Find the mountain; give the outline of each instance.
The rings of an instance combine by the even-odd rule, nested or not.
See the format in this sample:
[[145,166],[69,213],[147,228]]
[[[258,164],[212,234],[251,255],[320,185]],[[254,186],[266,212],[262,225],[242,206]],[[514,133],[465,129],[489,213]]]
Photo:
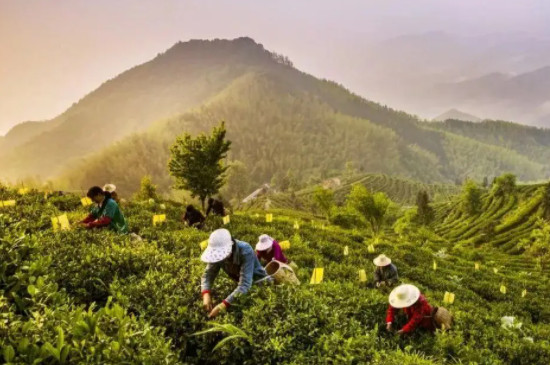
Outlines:
[[270,181],[275,174],[289,173],[301,184],[321,180],[342,171],[347,162],[351,162],[361,172],[397,175],[425,182],[451,182],[468,177],[479,179],[509,171],[516,173],[521,180],[532,180],[546,178],[550,164],[502,144],[483,141],[424,122],[413,116],[364,99],[333,82],[318,79],[296,69],[286,57],[270,52],[249,38],[240,38],[235,40],[195,41],[177,44],[151,61],[130,70],[103,85],[49,124],[60,124],[30,138],[0,158],[0,171],[8,177],[41,175],[53,178],[67,188],[86,189],[89,185],[113,182],[125,192],[135,191],[143,175],[150,174],[164,192],[173,184],[167,172],[169,147],[182,132],[194,134],[208,131],[222,120],[226,122],[228,137],[233,143],[229,159],[243,162],[247,169],[245,179],[255,186]]
[[470,114],[460,111],[456,109],[451,109],[446,112],[434,118],[433,121],[437,121],[456,120],[467,121],[476,122],[480,122],[482,119],[479,118]]
[[233,41],[194,41],[179,43],[150,61],[135,67],[106,82],[72,106],[62,114],[52,120],[41,123],[28,123],[23,126],[17,126],[5,136],[0,152],[0,161],[3,177],[19,178],[30,175],[50,178],[58,173],[73,160],[102,149],[130,134],[142,131],[157,120],[174,116],[199,105],[225,88],[230,82],[254,68],[272,62],[272,55],[249,39],[244,38]]

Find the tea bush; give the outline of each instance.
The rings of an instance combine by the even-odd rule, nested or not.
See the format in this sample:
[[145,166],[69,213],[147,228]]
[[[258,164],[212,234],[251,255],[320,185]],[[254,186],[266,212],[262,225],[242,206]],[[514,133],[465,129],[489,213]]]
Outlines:
[[[545,265],[526,255],[511,255],[495,245],[483,244],[476,250],[468,244],[482,234],[484,225],[494,221],[502,227],[495,240],[514,239],[530,226],[518,229],[540,213],[532,198],[537,189],[524,190],[520,185],[514,193],[518,198],[488,195],[483,197],[483,209],[477,218],[460,213],[460,205],[452,202],[437,205],[434,223],[428,227],[418,227],[406,220],[399,220],[399,236],[388,228],[375,238],[367,231],[333,226],[305,212],[273,210],[274,221],[267,224],[264,210],[233,214],[227,227],[235,237],[254,244],[262,232],[292,243],[286,255],[299,265],[300,286],[281,286],[253,287],[249,294],[240,298],[217,322],[235,326],[251,340],[237,337],[213,351],[216,345],[229,335],[221,332],[193,335],[210,327],[200,301],[200,277],[205,266],[200,261],[200,242],[207,239],[210,231],[223,225],[221,218],[209,218],[204,231],[185,228],[180,222],[184,207],[174,202],[127,202],[122,208],[129,221],[131,231],[141,234],[141,241],[106,231],[73,230],[53,233],[50,220],[52,216],[67,213],[72,223],[86,215],[78,196],[46,197],[42,193],[34,191],[21,197],[9,189],[2,190],[0,199],[17,199],[16,207],[0,208],[0,361],[16,363],[241,364],[550,364],[550,309],[547,305],[550,287]],[[360,282],[358,271],[363,268],[370,276],[374,268],[371,260],[382,252],[388,255],[398,267],[401,281],[418,285],[431,304],[448,307],[456,317],[452,331],[432,333],[420,332],[401,338],[385,330],[388,289],[375,290],[370,283]],[[214,301],[220,302],[236,285],[222,273],[213,290]],[[523,325],[517,331],[501,327],[502,316],[514,316]],[[320,285],[309,285],[313,267],[324,267],[324,279]],[[153,227],[152,214],[167,214],[167,222]],[[446,291],[456,293],[454,304],[443,304],[443,298]],[[501,284],[506,287],[506,295],[500,291]],[[480,269],[475,271],[474,262],[480,263]]]

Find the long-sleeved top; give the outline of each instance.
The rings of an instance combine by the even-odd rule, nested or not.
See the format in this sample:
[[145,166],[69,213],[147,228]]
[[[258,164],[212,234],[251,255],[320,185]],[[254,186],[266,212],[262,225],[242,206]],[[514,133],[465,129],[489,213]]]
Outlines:
[[86,224],[87,228],[97,228],[108,227],[116,232],[125,234],[128,233],[128,227],[125,218],[116,202],[110,198],[106,198],[105,206],[103,209],[98,205],[92,206],[90,214],[81,222]]
[[246,294],[250,289],[253,283],[259,280],[264,279],[271,281],[255,254],[254,249],[246,242],[235,240],[232,253],[228,258],[220,262],[207,264],[207,265],[201,280],[201,286],[202,294],[209,293],[214,282],[220,270],[223,269],[229,277],[238,282],[238,286],[223,302],[228,306],[232,303],[236,296]]
[[283,252],[278,242],[277,241],[273,241],[273,246],[272,244],[271,250],[257,251],[256,252],[257,256],[260,261],[264,261],[268,263],[272,261],[272,260],[276,260],[283,263],[288,263],[288,259],[284,256]]
[[[410,307],[403,309],[408,319],[408,323],[402,328],[403,333],[412,333],[418,326],[434,332],[435,328],[431,315],[432,315],[432,306],[427,301],[423,295],[420,295],[418,301]],[[398,310],[390,305],[387,311],[386,323],[393,323],[395,319],[395,315]]]
[[374,272],[374,279],[375,283],[378,283],[384,281],[391,284],[394,284],[399,280],[397,268],[394,264],[391,264],[386,266],[380,267],[376,267],[375,271]]
[[223,216],[225,215],[225,210],[223,202],[215,199],[211,202],[209,202],[206,213],[206,217],[207,216],[212,212],[216,215]]

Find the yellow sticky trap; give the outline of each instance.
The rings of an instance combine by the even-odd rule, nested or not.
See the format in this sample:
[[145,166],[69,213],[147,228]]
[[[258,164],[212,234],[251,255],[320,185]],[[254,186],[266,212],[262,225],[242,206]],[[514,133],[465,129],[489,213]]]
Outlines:
[[324,269],[322,268],[314,268],[310,283],[311,284],[319,284],[322,282],[324,273]]
[[290,249],[290,241],[286,240],[287,241],[283,241],[279,243],[280,246],[282,250],[286,250]]
[[294,224],[294,229],[298,230],[300,227],[298,221],[295,221]]
[[267,223],[271,223],[273,220],[273,214],[268,213],[267,215],[266,213],[266,221]]
[[507,293],[507,289],[505,285],[501,285],[500,287],[500,291],[502,294],[506,294]]
[[22,195],[26,195],[29,191],[29,188],[21,188],[18,190],[18,194]]
[[493,268],[494,273],[497,274],[498,273],[498,269],[497,268]]
[[349,255],[349,250],[348,246],[346,246],[345,245],[344,250],[343,254],[346,256]]
[[367,247],[369,253],[374,253],[375,251],[374,245],[372,244],[368,245],[368,249]]
[[437,269],[437,263],[434,259],[433,264],[433,270],[436,271]]
[[447,304],[453,304],[455,299],[455,294],[451,292],[445,292],[443,301]]
[[92,200],[88,197],[85,197],[81,198],[81,204],[85,207],[89,206],[93,204]]
[[51,218],[53,230],[56,232],[60,230],[70,230],[70,224],[68,218],[66,214],[63,214],[63,215]]
[[480,267],[480,265],[477,261],[474,266],[474,269],[477,271],[479,271]]
[[258,214],[257,212],[254,216],[255,218],[259,218],[260,216],[259,212]]
[[226,225],[230,223],[230,216],[228,215],[226,216],[224,216],[223,219],[223,224]]
[[208,240],[207,240],[200,242],[200,246],[201,250],[205,250],[207,248],[208,244]]
[[527,291],[525,288],[522,292],[521,297],[523,298],[527,295]]
[[16,205],[16,201],[14,200],[8,200],[6,201],[0,201],[0,207],[12,207]]
[[153,225],[156,226],[158,224],[162,223],[166,221],[166,215],[164,214],[160,214],[162,215],[153,215]]
[[364,269],[360,269],[358,273],[359,273],[359,281],[362,282],[366,282],[367,280],[367,275],[365,270]]
[[325,224],[324,223],[321,227],[322,230],[325,230],[326,228]]

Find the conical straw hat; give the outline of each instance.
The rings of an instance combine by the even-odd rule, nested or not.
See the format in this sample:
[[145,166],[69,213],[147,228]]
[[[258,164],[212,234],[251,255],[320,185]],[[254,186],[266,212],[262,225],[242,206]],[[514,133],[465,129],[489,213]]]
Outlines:
[[416,286],[408,284],[404,284],[397,287],[390,293],[389,298],[389,302],[392,307],[397,308],[404,308],[409,307],[416,303],[420,296],[420,290]]

